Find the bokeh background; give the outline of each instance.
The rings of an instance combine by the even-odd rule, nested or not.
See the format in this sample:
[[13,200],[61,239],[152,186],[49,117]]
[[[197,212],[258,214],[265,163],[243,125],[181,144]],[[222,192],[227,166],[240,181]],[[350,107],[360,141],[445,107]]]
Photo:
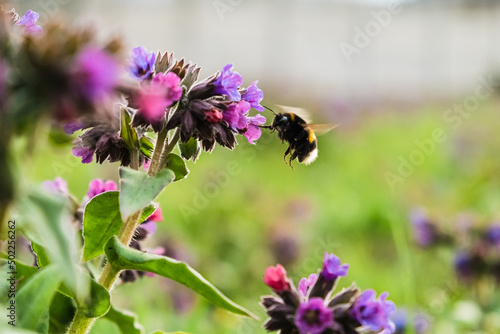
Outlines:
[[[479,333],[480,322],[490,322],[485,333],[498,333],[500,313],[485,320],[475,315],[477,306],[454,276],[452,249],[419,250],[413,243],[408,216],[413,208],[425,208],[450,228],[464,217],[486,221],[500,220],[500,143],[498,139],[500,66],[500,2],[492,0],[351,1],[305,0],[213,0],[123,1],[25,0],[14,2],[21,13],[30,8],[40,13],[40,25],[62,14],[78,23],[94,25],[103,35],[123,35],[129,49],[140,44],[150,50],[168,51],[202,66],[202,78],[232,62],[247,86],[256,79],[264,93],[264,104],[273,107],[276,103],[309,109],[315,122],[341,124],[336,130],[319,137],[319,159],[309,167],[296,164],[294,171],[283,162],[284,146],[274,134],[264,133],[257,146],[250,145],[243,140],[233,152],[217,147],[211,155],[203,153],[197,163],[189,165],[190,177],[169,187],[159,198],[165,218],[148,244],[150,248],[162,245],[174,256],[188,262],[232,298],[261,317],[259,322],[239,318],[217,309],[181,287],[160,277],[147,278],[114,289],[113,299],[118,308],[133,310],[147,329],[199,333],[264,333],[261,325],[265,317],[258,305],[259,296],[270,292],[261,280],[266,267],[281,262],[295,281],[320,268],[324,251],[336,253],[351,268],[342,286],[355,281],[361,287],[390,292],[390,299],[407,312],[425,314],[421,322],[433,333]],[[60,176],[68,180],[70,191],[82,199],[92,178],[117,180],[116,165],[82,165],[67,146],[41,145],[26,166],[27,180],[38,182]],[[93,333],[112,333],[112,324],[102,320]],[[440,132],[439,140],[432,139],[436,130]]]

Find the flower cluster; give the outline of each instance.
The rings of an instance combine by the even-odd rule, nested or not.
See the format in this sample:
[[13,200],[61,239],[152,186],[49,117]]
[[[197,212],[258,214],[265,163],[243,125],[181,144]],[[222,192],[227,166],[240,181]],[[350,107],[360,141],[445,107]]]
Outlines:
[[[261,135],[260,125],[265,124],[265,118],[260,115],[250,117],[249,112],[252,107],[259,111],[265,110],[260,104],[263,94],[254,81],[248,88],[241,88],[242,76],[233,70],[231,64],[225,66],[223,70],[196,84],[200,69],[197,65],[174,59],[173,55],[168,53],[156,55],[142,47],[137,47],[131,50],[129,64],[127,69],[130,76],[138,82],[138,87],[128,90],[127,97],[128,105],[122,107],[131,117],[131,126],[135,129],[140,141],[150,129],[157,133],[179,128],[181,142],[187,143],[192,137],[198,140],[198,145],[208,151],[212,150],[216,142],[225,147],[232,149],[236,144],[235,134],[243,134],[252,145]],[[94,154],[98,163],[108,160],[112,162],[119,161],[125,166],[130,163],[129,149],[119,133],[120,126],[117,122],[109,121],[99,124],[92,120],[82,120],[77,126],[66,126],[70,130],[91,128],[75,141],[74,155],[82,158],[83,163],[92,162]],[[145,163],[149,157],[141,149],[140,164]]]
[[307,278],[302,278],[297,292],[292,282],[287,276],[286,270],[280,265],[267,268],[264,277],[264,283],[274,290],[275,296],[262,296],[261,304],[266,310],[269,317],[264,326],[268,332],[278,331],[283,334],[332,334],[363,333],[367,332],[388,334],[395,332],[395,325],[390,319],[396,310],[394,303],[387,300],[388,293],[383,293],[377,299],[375,290],[360,291],[355,285],[334,294],[333,293],[337,282],[340,277],[347,275],[348,265],[342,264],[339,258],[333,254],[325,253],[322,270],[317,274],[312,274]]
[[0,25],[11,25],[13,29],[8,29],[6,33],[0,33],[0,45],[4,46],[0,54],[2,66],[9,66],[5,71],[9,77],[4,79],[10,85],[2,89],[11,89],[12,94],[5,96],[10,99],[12,110],[9,121],[20,129],[24,129],[49,112],[51,118],[59,123],[72,122],[82,117],[105,117],[110,111],[111,106],[123,90],[120,82],[121,70],[121,40],[113,39],[99,45],[94,31],[88,28],[74,28],[64,22],[53,20],[43,28],[36,24],[39,14],[29,9],[21,18],[12,10],[0,13]]
[[182,100],[176,112],[169,120],[166,127],[170,130],[180,126],[180,137],[182,142],[188,142],[190,138],[197,138],[205,151],[211,151],[217,143],[232,150],[236,144],[235,134],[243,134],[252,145],[261,135],[260,125],[265,123],[265,118],[260,115],[250,117],[249,112],[252,107],[259,111],[264,110],[260,103],[263,97],[262,91],[256,87],[257,82],[253,82],[248,88],[241,88],[242,78],[240,74],[233,71],[233,64],[227,64],[220,73],[215,74],[199,83],[195,84],[186,94],[186,98]]
[[413,231],[414,239],[418,246],[425,248],[433,246],[448,246],[455,250],[454,266],[458,279],[462,282],[468,284],[472,284],[482,277],[493,277],[498,282],[500,282],[500,224],[496,223],[486,224],[476,224],[472,221],[467,220],[467,225],[462,222],[452,225],[459,228],[456,230],[448,230],[435,223],[433,223],[423,211],[415,211],[410,215]]

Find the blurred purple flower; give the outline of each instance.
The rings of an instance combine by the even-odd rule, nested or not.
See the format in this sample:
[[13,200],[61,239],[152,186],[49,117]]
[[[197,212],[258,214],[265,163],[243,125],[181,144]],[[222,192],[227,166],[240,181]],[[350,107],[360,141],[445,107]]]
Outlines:
[[241,101],[241,96],[238,90],[242,83],[242,78],[240,74],[236,72],[232,72],[233,64],[226,64],[223,69],[219,76],[214,80],[213,85],[215,85],[215,94],[221,94],[229,96],[233,101]]
[[496,224],[498,225],[493,225],[488,228],[487,233],[487,238],[490,243],[500,248],[500,225]]
[[52,180],[48,180],[43,182],[42,187],[47,191],[54,194],[67,194],[69,193],[66,181],[60,177],[56,177],[52,182]]
[[40,26],[36,25],[36,21],[37,21],[39,17],[38,13],[31,10],[28,10],[22,18],[18,21],[17,22],[18,25],[23,25],[24,27],[24,32],[28,34],[39,34],[43,32],[43,30]]
[[460,251],[455,254],[454,265],[455,271],[458,277],[462,281],[469,282],[475,275],[474,261],[473,256],[469,253],[464,251]]
[[73,121],[67,123],[63,126],[63,130],[66,134],[70,135],[77,131],[82,129],[84,124],[79,121]]
[[89,200],[98,195],[105,192],[109,191],[113,191],[117,190],[117,186],[115,182],[111,180],[104,182],[100,179],[95,179],[90,182],[89,187],[89,191],[88,189],[87,195],[89,198]]
[[255,144],[254,141],[259,139],[261,135],[261,130],[260,125],[265,124],[266,120],[262,115],[255,115],[257,116],[247,118],[248,123],[248,127],[244,134],[250,144]]
[[246,91],[241,97],[241,99],[246,101],[250,103],[251,107],[259,111],[264,111],[265,109],[264,107],[260,105],[260,102],[263,98],[263,92],[257,86],[258,81],[254,81],[246,90]]
[[424,211],[420,210],[416,210],[410,213],[410,219],[412,224],[413,232],[413,236],[415,241],[419,246],[424,247],[428,247],[432,245],[436,241],[438,237],[438,232],[436,226],[432,223],[430,221],[427,215]]
[[120,68],[115,59],[105,51],[99,48],[89,47],[80,52],[76,58],[74,78],[74,83],[77,90],[83,97],[94,103],[102,102],[112,94],[118,83]]
[[333,311],[325,306],[324,300],[320,298],[311,298],[310,300],[300,304],[295,319],[295,324],[301,333],[314,334],[319,334],[334,324],[333,317]]
[[146,79],[148,79],[152,76],[154,68],[156,57],[155,53],[153,52],[148,53],[144,47],[140,46],[132,49],[130,53],[131,63],[128,69],[129,74],[135,79],[139,81]]
[[336,255],[325,252],[324,256],[323,267],[321,273],[323,277],[327,280],[331,281],[335,280],[340,276],[346,276],[349,266],[348,264],[342,264],[341,266],[340,260]]
[[310,274],[308,278],[302,278],[299,283],[298,290],[301,296],[305,297],[309,288],[314,285],[318,277],[318,275],[316,274]]
[[389,318],[395,313],[396,309],[395,304],[391,301],[386,300],[388,293],[386,292],[381,294],[377,300],[376,297],[376,292],[370,289],[363,292],[361,296],[357,299],[351,312],[355,319],[370,330],[375,331],[386,330],[390,333],[395,332],[395,325]]
[[72,154],[76,157],[81,157],[82,159],[82,163],[88,163],[92,162],[95,150],[92,150],[88,147],[79,146],[77,143],[76,145],[72,150]]

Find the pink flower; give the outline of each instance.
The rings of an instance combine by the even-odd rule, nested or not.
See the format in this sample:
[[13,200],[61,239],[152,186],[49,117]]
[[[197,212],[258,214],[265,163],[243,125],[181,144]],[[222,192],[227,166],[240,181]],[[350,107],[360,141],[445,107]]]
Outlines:
[[43,30],[40,26],[36,25],[36,21],[37,21],[39,17],[38,13],[31,10],[28,10],[22,18],[18,21],[17,22],[18,25],[23,25],[24,27],[24,32],[28,34],[39,34],[43,32]]
[[255,115],[257,116],[247,118],[248,122],[247,129],[245,133],[244,134],[250,144],[255,144],[254,141],[259,139],[261,135],[261,129],[259,125],[265,124],[266,120],[264,116],[259,115]]
[[242,131],[246,130],[248,122],[246,116],[250,108],[250,104],[246,101],[243,100],[239,102],[231,104],[223,114],[223,119],[227,122],[229,126],[233,131],[238,132],[238,130]]
[[113,191],[117,190],[117,186],[115,182],[111,180],[104,182],[100,179],[95,179],[90,182],[89,187],[89,191],[88,189],[87,195],[89,198],[89,200],[93,198],[95,196],[107,191]]
[[182,88],[179,86],[180,82],[180,78],[174,73],[170,72],[166,74],[162,73],[156,74],[150,83],[143,86],[136,96],[134,101],[138,108],[137,116],[138,116],[147,122],[146,123],[151,124],[155,130],[159,130],[164,120],[167,108],[171,106],[174,102],[179,100],[182,95]]
[[66,181],[60,177],[56,177],[53,182],[50,180],[44,181],[42,185],[44,189],[51,193],[58,194],[67,194],[69,193]]
[[277,292],[290,289],[290,284],[288,280],[286,270],[279,264],[275,267],[268,267],[265,272],[265,274],[263,279],[265,284],[270,287]]
[[97,103],[101,102],[110,96],[118,84],[120,68],[115,59],[108,53],[101,49],[93,47],[89,47],[80,52],[76,58],[75,71],[73,79],[76,90],[85,98],[93,103]]

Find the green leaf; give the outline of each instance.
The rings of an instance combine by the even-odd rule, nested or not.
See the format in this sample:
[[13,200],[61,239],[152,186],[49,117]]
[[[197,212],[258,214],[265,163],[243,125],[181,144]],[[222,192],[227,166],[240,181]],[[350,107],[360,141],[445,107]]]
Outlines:
[[126,167],[120,167],[120,186],[121,190],[119,196],[119,201],[122,220],[126,221],[130,215],[139,210],[151,205],[153,200],[157,197],[164,188],[174,180],[175,176],[174,172],[168,169],[163,169],[156,175],[151,177],[144,172],[137,171]]
[[148,138],[144,136],[139,139],[140,144],[140,149],[141,153],[150,159],[154,150],[154,146],[149,138]]
[[126,108],[121,108],[121,126],[120,135],[123,139],[129,149],[136,150],[140,148],[140,144],[136,130],[131,126],[131,118]]
[[180,180],[184,178],[189,174],[189,170],[186,165],[185,160],[176,154],[170,153],[167,158],[166,167],[174,172],[175,176],[174,182]]
[[62,294],[57,292],[54,297],[50,306],[49,313],[49,333],[65,333],[73,319],[76,311],[76,308],[73,300]]
[[40,268],[44,268],[50,264],[50,262],[49,258],[47,254],[47,250],[43,247],[33,242],[32,241],[31,246],[31,247],[36,256],[37,263]]
[[194,138],[190,138],[188,142],[184,143],[180,142],[179,145],[180,152],[182,157],[188,160],[192,159],[191,160],[195,163],[201,153],[201,148],[198,141]]
[[78,280],[77,267],[73,265],[79,261],[78,243],[79,239],[71,225],[72,215],[70,212],[70,204],[66,198],[62,196],[48,194],[40,189],[33,188],[28,192],[23,195],[19,202],[19,211],[22,215],[19,224],[20,229],[29,240],[42,247],[46,256],[44,260],[50,260],[50,262],[57,265],[63,276],[64,280],[70,289],[77,292],[78,296],[82,299],[86,297],[90,291],[88,286]]
[[186,286],[204,297],[209,301],[215,305],[236,314],[256,318],[249,311],[230,300],[197,272],[185,263],[166,257],[142,252],[123,245],[116,236],[108,242],[105,248],[106,254],[109,262],[117,269],[130,269],[151,272],[173,280]]
[[[104,246],[113,235],[118,235],[123,224],[121,217],[119,201],[119,192],[115,191],[108,191],[93,197],[90,202],[86,205],[84,215],[83,227],[84,245],[83,260],[88,261],[104,253]],[[151,215],[156,209],[158,205],[154,204],[145,208],[141,217],[141,222]]]
[[144,333],[144,329],[142,325],[137,322],[137,316],[131,312],[127,311],[122,311],[118,310],[113,307],[111,307],[108,312],[105,316],[105,318],[115,323],[119,328],[122,334],[140,334]]
[[37,331],[43,328],[48,328],[49,313],[49,309],[53,298],[61,281],[62,277],[60,270],[56,265],[49,265],[32,276],[29,280],[18,292],[16,296],[16,300],[18,312],[18,319],[19,327]]

